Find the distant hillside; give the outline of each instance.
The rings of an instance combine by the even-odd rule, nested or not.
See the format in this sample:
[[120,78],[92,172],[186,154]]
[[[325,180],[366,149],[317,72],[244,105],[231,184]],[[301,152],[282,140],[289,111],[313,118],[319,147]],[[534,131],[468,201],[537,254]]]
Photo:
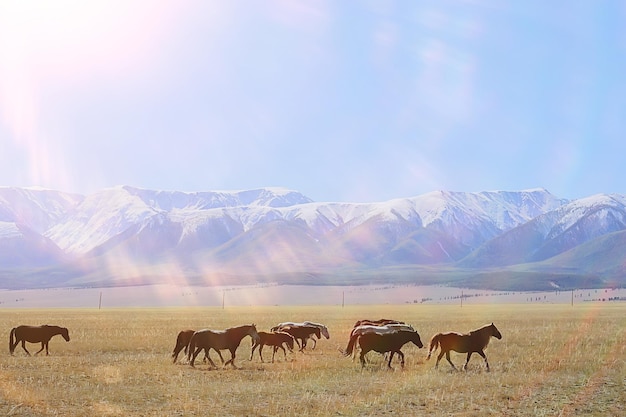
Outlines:
[[598,195],[572,201],[557,198],[544,189],[471,193],[436,191],[419,196],[372,203],[317,203],[297,191],[275,188],[235,191],[212,191],[193,193],[147,190],[123,185],[84,196],[49,190],[0,187],[0,288],[102,285],[121,285],[166,282],[205,284],[275,282],[316,284],[321,285],[384,282],[428,283],[498,289],[535,289],[622,285],[626,282],[623,265],[626,222],[626,197],[619,195]]

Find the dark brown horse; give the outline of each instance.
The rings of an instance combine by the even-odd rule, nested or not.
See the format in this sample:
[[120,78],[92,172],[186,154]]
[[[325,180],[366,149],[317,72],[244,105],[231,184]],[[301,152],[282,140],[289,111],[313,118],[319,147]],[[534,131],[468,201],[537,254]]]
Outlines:
[[307,344],[307,340],[315,335],[319,340],[321,337],[321,329],[316,326],[295,326],[291,327],[285,327],[280,330],[289,334],[295,339],[295,340],[298,345],[301,352],[305,349]]
[[194,332],[189,343],[188,350],[188,357],[190,365],[194,367],[195,359],[199,352],[204,349],[213,368],[217,367],[208,354],[209,350],[213,349],[219,352],[221,350],[229,350],[231,354],[231,358],[223,366],[230,364],[236,369],[234,362],[236,350],[244,337],[250,335],[254,342],[259,340],[259,336],[255,324],[245,325],[229,328],[225,330],[211,330],[207,329]]
[[260,338],[259,341],[253,344],[249,360],[252,360],[255,349],[259,346],[259,356],[262,362],[264,362],[262,356],[262,350],[265,345],[271,346],[273,347],[272,364],[274,361],[275,354],[279,348],[283,350],[286,361],[286,351],[283,345],[287,345],[288,349],[293,353],[294,344],[294,340],[293,336],[285,332],[257,332]]
[[69,333],[67,328],[50,325],[34,326],[20,325],[20,326],[13,328],[10,333],[9,348],[11,356],[14,354],[15,347],[21,342],[22,347],[28,356],[30,356],[30,352],[26,349],[25,342],[36,343],[41,343],[41,349],[34,354],[36,355],[45,349],[46,351],[46,355],[49,355],[48,345],[51,338],[56,335],[61,335],[66,341],[70,341]]
[[[176,363],[179,353],[184,350],[184,355],[186,356],[188,352],[188,346],[192,336],[195,330],[187,329],[188,330],[183,330],[178,333],[175,347],[172,355],[173,359],[173,363]],[[217,352],[220,357],[222,364],[224,364],[224,361],[220,351],[218,350]],[[205,363],[208,359],[208,352],[205,348]]]
[[489,364],[486,356],[483,350],[486,348],[492,336],[498,339],[502,339],[502,335],[493,323],[486,325],[467,334],[463,334],[452,332],[435,334],[430,341],[429,353],[427,359],[430,359],[432,352],[436,351],[437,347],[441,347],[441,351],[437,358],[435,368],[437,368],[439,362],[445,353],[447,360],[454,369],[457,369],[450,359],[450,351],[453,350],[460,353],[467,353],[467,357],[463,369],[466,370],[472,353],[476,352],[484,359],[487,371],[489,371]]
[[382,354],[390,352],[389,358],[387,364],[388,368],[392,369],[391,362],[394,354],[397,353],[401,359],[401,365],[403,368],[405,364],[404,355],[401,349],[406,343],[411,342],[419,348],[423,347],[419,334],[415,331],[400,330],[396,332],[384,334],[370,333],[359,335],[352,335],[345,352],[343,352],[345,356],[351,355],[357,339],[361,349],[360,360],[363,369],[365,365],[365,355],[372,350]]

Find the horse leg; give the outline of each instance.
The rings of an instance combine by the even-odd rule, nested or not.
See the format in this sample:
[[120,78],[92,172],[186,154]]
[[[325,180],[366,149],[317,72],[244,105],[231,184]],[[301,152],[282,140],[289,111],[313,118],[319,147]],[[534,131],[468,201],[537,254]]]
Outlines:
[[254,343],[252,347],[250,356],[249,361],[251,361],[253,357],[253,354],[255,350],[259,345],[258,343]]
[[264,345],[261,345],[259,349],[259,355],[262,363],[263,362],[264,362],[263,358],[262,357],[262,352]]
[[194,362],[195,364],[195,359],[196,357],[203,348],[201,347],[197,347],[192,354],[189,363],[191,367],[195,367]]
[[365,366],[365,356],[366,352],[362,349],[361,348],[360,357],[360,361],[362,366],[362,370]]
[[391,352],[389,355],[388,362],[387,364],[389,369],[393,369],[391,365],[391,362],[395,352]]
[[23,350],[26,352],[27,356],[31,356],[30,352],[26,349],[26,344],[25,346],[26,341],[24,340],[22,340],[21,343]]
[[456,366],[453,363],[450,358],[450,351],[447,351],[445,354],[447,360],[453,368],[453,369],[457,370]]
[[280,348],[283,350],[284,354],[285,362],[287,359],[286,354],[286,350],[282,344],[281,343]]
[[312,337],[311,340],[312,340],[314,344],[313,345],[312,350],[315,350],[316,346],[316,341],[315,337]]
[[482,351],[478,351],[477,353],[482,356],[485,362],[486,366],[486,371],[489,372],[490,372],[489,364],[488,363],[487,358],[483,351],[481,350]]
[[473,352],[471,351],[467,353],[466,363],[464,364],[463,369],[464,370],[466,371],[472,354]]
[[35,356],[37,355],[45,349],[45,343],[47,342],[41,342],[41,349],[34,354]]
[[[212,367],[213,368],[217,368],[216,364],[213,362],[209,354],[210,349],[205,349],[205,358],[208,359],[209,362]],[[219,350],[217,350],[218,354],[222,360],[222,364],[223,362],[223,360],[221,354]]]
[[275,354],[278,349],[278,346],[273,346],[273,353],[271,363],[274,363]]
[[[404,355],[402,351],[398,350],[397,352],[401,359],[401,368],[404,368],[405,364],[405,359]],[[393,351],[392,354],[393,356]]]
[[442,350],[441,349],[440,353],[437,358],[435,368],[436,370],[438,367],[438,365],[443,356],[444,356],[445,352]]
[[236,364],[235,366],[234,362],[236,355],[236,351],[233,349],[230,350],[231,354],[231,359],[230,359],[223,365],[226,366],[229,362],[233,368],[237,369]]

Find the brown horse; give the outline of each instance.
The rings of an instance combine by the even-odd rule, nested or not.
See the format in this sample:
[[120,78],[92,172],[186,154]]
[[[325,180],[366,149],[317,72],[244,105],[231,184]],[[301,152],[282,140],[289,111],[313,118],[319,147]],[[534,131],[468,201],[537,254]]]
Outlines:
[[[327,326],[323,324],[307,321],[299,323],[293,322],[286,322],[280,323],[269,330],[273,332],[281,331],[285,328],[292,327],[296,327],[309,326],[316,327],[320,328],[320,333],[328,340],[330,336]],[[312,333],[308,340],[312,340],[313,344],[313,351],[316,347],[316,340]]]
[[492,336],[498,339],[502,339],[502,335],[493,323],[486,325],[467,334],[463,334],[452,332],[435,334],[430,341],[429,353],[427,359],[430,359],[432,352],[436,351],[438,345],[441,349],[436,362],[435,368],[437,368],[439,362],[445,353],[447,360],[454,369],[457,369],[450,359],[450,351],[453,350],[460,353],[467,353],[467,357],[463,369],[466,370],[472,353],[476,352],[484,359],[487,371],[489,371],[489,364],[486,356],[483,350],[486,348]]
[[394,354],[397,353],[401,359],[401,365],[403,368],[405,364],[404,355],[401,349],[406,343],[411,342],[419,348],[423,347],[419,334],[415,331],[401,330],[396,332],[384,334],[370,333],[359,335],[352,335],[344,355],[348,356],[352,354],[352,350],[356,343],[356,338],[361,348],[360,361],[363,369],[365,365],[365,355],[372,350],[382,354],[390,352],[389,358],[387,364],[388,368],[392,370],[391,363]]
[[285,327],[280,330],[289,334],[295,339],[295,340],[299,347],[299,351],[301,352],[305,349],[307,344],[307,340],[315,335],[319,340],[321,337],[321,329],[316,326],[294,326],[292,327]]
[[56,335],[61,335],[68,343],[70,340],[68,329],[63,327],[50,325],[34,326],[21,325],[10,330],[9,350],[11,355],[13,356],[16,345],[21,342],[22,347],[28,356],[30,356],[30,352],[26,349],[25,342],[36,343],[41,343],[41,349],[34,354],[36,355],[45,349],[46,351],[46,355],[49,355],[48,345],[51,338]]
[[293,353],[294,344],[294,340],[293,336],[285,332],[257,332],[260,338],[259,341],[253,344],[249,360],[252,360],[255,349],[259,346],[259,356],[262,362],[264,362],[262,356],[262,350],[265,345],[271,346],[273,347],[272,364],[274,361],[275,354],[279,348],[283,350],[286,361],[286,351],[283,345],[286,344],[289,350]]
[[229,328],[225,330],[212,330],[206,329],[194,332],[189,343],[188,350],[188,357],[190,365],[194,367],[195,359],[199,352],[204,349],[213,368],[217,367],[208,354],[209,350],[213,349],[219,352],[219,350],[229,350],[231,354],[231,358],[223,366],[230,364],[236,369],[234,362],[236,350],[244,337],[249,335],[255,341],[259,341],[259,336],[255,324],[245,325]]
[[[172,355],[173,359],[173,363],[176,363],[179,353],[184,350],[184,355],[186,356],[188,352],[188,346],[192,336],[195,330],[187,329],[188,330],[183,330],[178,333],[175,347]],[[218,350],[217,352],[220,357],[222,364],[224,364],[224,361],[220,351]],[[208,359],[208,352],[205,348],[205,356],[204,361],[206,362]]]

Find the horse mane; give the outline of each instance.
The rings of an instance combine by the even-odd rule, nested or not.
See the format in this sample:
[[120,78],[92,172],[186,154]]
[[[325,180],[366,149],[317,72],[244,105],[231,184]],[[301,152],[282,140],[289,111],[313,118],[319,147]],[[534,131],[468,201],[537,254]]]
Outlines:
[[492,324],[488,324],[476,329],[469,332],[469,335],[475,337],[479,337],[484,344],[484,345],[483,349],[487,347],[491,339],[491,332],[487,333],[485,333],[485,329],[486,330],[492,326],[494,325]]
[[256,325],[253,323],[251,324],[241,325],[228,328],[223,330],[223,332],[238,330],[246,328],[252,328],[256,329]]
[[477,329],[470,331],[469,334],[473,334],[478,333],[483,331],[487,328],[491,327],[494,324],[487,324]]

